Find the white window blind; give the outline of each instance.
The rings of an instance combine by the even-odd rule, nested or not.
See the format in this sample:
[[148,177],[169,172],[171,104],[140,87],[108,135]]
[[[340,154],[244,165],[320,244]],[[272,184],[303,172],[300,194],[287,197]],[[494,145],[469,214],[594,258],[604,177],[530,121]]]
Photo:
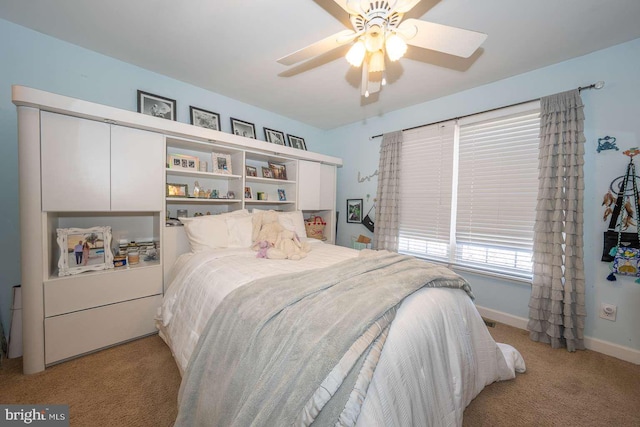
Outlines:
[[447,262],[461,267],[523,278],[531,278],[533,237],[538,183],[539,106],[537,102],[468,117],[458,121],[424,127],[405,132],[402,153],[401,185],[402,197],[400,216],[400,252]]

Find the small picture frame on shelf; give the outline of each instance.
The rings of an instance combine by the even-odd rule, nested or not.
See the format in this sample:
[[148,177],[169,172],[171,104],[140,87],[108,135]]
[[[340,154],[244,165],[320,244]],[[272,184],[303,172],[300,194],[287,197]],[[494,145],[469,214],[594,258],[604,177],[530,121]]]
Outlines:
[[346,204],[347,202],[347,217],[346,219],[347,223],[362,223],[363,216],[362,218],[363,199],[347,199]]
[[284,133],[276,130],[270,129],[265,127],[264,130],[265,137],[265,141],[276,144],[285,146],[285,137]]
[[220,118],[219,114],[209,111],[192,106],[190,106],[190,123],[196,126],[214,130],[219,131],[220,129]]
[[251,123],[234,118],[231,118],[232,133],[236,135],[254,139],[256,139],[255,125]]
[[235,199],[235,193],[232,191],[228,191],[226,195],[226,198],[229,199]]
[[269,162],[268,164],[270,169],[271,169],[274,180],[275,179],[283,180],[287,180],[286,167],[286,165]]
[[279,189],[277,190],[278,194],[278,200],[281,201],[286,201],[286,194],[284,189]]
[[257,168],[252,166],[248,166],[247,164],[246,169],[246,176],[249,177],[257,177]]
[[307,150],[305,142],[303,138],[287,134],[288,141],[288,145],[293,148],[304,150]]
[[247,199],[253,199],[252,195],[252,191],[251,187],[246,186],[245,188],[244,186],[244,198]]
[[273,174],[271,169],[268,167],[264,167],[263,165],[262,170],[262,177],[265,178],[273,178]]
[[111,249],[111,227],[107,226],[99,226],[90,228],[57,228],[57,241],[60,253],[58,264],[58,275],[63,276],[72,275],[88,271],[104,270],[114,268],[113,259],[113,255]]
[[216,153],[212,153],[213,172],[221,174],[232,174],[231,158],[230,154]]
[[171,99],[139,90],[137,92],[137,105],[138,113],[166,119],[176,121],[176,101]]
[[189,197],[188,186],[187,184],[166,183],[166,197],[182,197],[184,198]]
[[199,171],[199,158],[192,156],[183,155],[175,154],[169,154],[167,164],[170,169],[178,169],[187,170],[195,172]]

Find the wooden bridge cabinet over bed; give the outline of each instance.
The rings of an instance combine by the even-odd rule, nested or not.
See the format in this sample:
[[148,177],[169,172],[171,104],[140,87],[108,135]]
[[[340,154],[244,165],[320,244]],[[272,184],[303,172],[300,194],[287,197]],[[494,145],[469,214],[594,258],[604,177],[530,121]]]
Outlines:
[[[154,318],[167,285],[164,281],[176,257],[187,249],[182,227],[165,227],[165,218],[177,216],[179,210],[187,210],[188,215],[227,212],[243,209],[303,210],[308,215],[321,215],[327,223],[328,243],[335,241],[335,171],[342,163],[341,159],[88,102],[21,86],[12,86],[12,97],[18,111],[18,126],[23,314],[23,369],[26,374],[44,370],[45,366],[112,345],[156,332]],[[158,258],[125,268],[83,272],[62,277],[58,276],[59,246],[55,238],[57,228],[89,228],[97,226],[111,226],[112,241],[116,246],[120,240],[153,240],[159,244]],[[287,179],[247,175],[247,166],[269,169],[270,163],[286,167]],[[167,163],[171,155],[197,157],[198,169],[178,169]],[[181,195],[168,194],[167,184],[184,184],[189,192]],[[228,161],[228,169],[214,168],[217,155]],[[203,197],[205,191],[215,189],[218,197]],[[196,181],[203,191],[195,198],[193,192]],[[245,195],[246,186],[252,191]]]

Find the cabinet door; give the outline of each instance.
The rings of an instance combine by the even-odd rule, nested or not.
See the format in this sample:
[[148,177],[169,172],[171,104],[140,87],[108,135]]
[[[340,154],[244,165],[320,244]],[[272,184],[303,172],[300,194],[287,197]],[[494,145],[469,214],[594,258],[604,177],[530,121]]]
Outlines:
[[[110,131],[109,124],[52,113],[41,112],[41,149],[42,211],[105,211],[110,209],[110,164],[109,147]],[[41,165],[32,165],[35,169]]]
[[111,132],[111,211],[162,211],[164,195],[164,171],[165,167],[164,148],[164,138],[161,134],[113,125]]
[[320,209],[321,167],[321,163],[300,160],[298,163],[298,209],[303,210],[316,210]]
[[319,210],[335,210],[336,188],[336,166],[323,164],[320,167],[320,183],[319,206]]

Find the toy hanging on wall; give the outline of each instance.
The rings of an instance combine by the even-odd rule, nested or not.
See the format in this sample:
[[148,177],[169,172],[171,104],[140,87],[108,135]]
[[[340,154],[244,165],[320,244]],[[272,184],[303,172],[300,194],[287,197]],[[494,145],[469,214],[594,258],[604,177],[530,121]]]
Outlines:
[[598,138],[598,143],[597,152],[600,153],[601,151],[614,149],[619,152],[619,148],[616,145],[616,137],[606,136],[602,138]]

